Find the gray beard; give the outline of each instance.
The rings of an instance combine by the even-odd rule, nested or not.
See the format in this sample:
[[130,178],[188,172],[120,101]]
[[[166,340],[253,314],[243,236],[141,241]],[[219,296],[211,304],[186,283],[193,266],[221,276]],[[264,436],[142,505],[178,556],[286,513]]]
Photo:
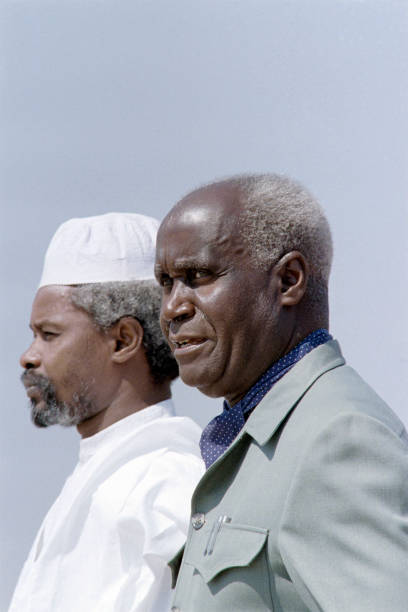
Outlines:
[[25,370],[20,379],[28,386],[34,386],[40,390],[45,406],[41,406],[36,399],[31,399],[31,417],[34,424],[38,427],[45,427],[56,424],[64,426],[76,426],[97,413],[97,411],[91,400],[84,394],[73,393],[71,402],[62,402],[57,399],[56,390],[54,386],[48,378],[42,375],[33,373],[29,370]]

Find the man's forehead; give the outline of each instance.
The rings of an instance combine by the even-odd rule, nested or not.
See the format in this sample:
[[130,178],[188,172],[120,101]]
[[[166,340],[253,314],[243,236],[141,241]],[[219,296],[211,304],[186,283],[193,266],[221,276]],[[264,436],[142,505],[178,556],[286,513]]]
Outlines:
[[209,224],[209,215],[208,206],[204,203],[191,203],[181,203],[180,204],[167,219],[167,225],[184,227],[182,226],[196,226]]
[[210,226],[214,227],[214,219],[210,219],[206,216],[196,215],[188,215],[187,218],[171,221],[166,225],[158,236],[157,244],[156,265],[166,262],[171,264],[174,269],[182,269],[191,267],[204,266],[212,259],[211,254],[220,242],[219,236],[220,232],[210,228]]
[[175,272],[190,269],[218,267],[228,262],[237,261],[243,257],[248,260],[247,248],[243,243],[240,234],[233,229],[234,222],[230,219],[224,224],[218,224],[213,220],[204,219],[205,223],[201,225],[193,225],[190,229],[186,226],[184,232],[180,226],[169,228],[158,241],[155,271],[158,276],[165,270]]
[[72,287],[61,285],[48,285],[40,288],[37,292],[33,302],[32,312],[33,316],[39,317],[58,316],[60,313],[63,314],[69,311],[79,310],[73,303],[71,299]]
[[220,232],[227,228],[230,233],[235,225],[241,211],[241,207],[238,200],[236,187],[229,184],[215,184],[197,190],[188,195],[175,205],[165,219],[159,233],[161,236],[166,231],[166,239],[174,231],[186,229],[201,229],[211,234]]

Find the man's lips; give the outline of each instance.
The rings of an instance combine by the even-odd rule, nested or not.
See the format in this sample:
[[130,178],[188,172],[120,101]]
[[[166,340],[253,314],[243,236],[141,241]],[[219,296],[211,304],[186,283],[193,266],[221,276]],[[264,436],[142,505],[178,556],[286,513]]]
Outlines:
[[42,397],[41,389],[38,387],[34,385],[30,385],[26,386],[26,392],[27,396],[31,399],[37,400],[37,401],[41,399]]
[[201,345],[208,339],[204,337],[169,337],[169,341],[170,341],[173,348],[174,352],[184,351]]

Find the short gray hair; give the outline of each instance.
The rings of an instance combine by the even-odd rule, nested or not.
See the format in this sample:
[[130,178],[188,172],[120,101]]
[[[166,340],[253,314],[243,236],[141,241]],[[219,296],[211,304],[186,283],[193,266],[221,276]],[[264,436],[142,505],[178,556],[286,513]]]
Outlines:
[[203,189],[225,185],[236,189],[237,203],[241,205],[242,211],[238,220],[242,240],[248,248],[253,265],[266,269],[276,264],[287,252],[298,251],[304,255],[310,267],[310,275],[305,296],[309,309],[318,314],[328,316],[328,283],[331,266],[333,249],[330,228],[324,212],[315,197],[298,182],[285,176],[271,173],[269,174],[251,174],[234,176],[202,187]]
[[318,201],[299,183],[287,177],[275,174],[264,174],[262,175],[249,175],[238,178],[239,191],[244,207],[244,213],[242,218],[244,238],[250,247],[254,258],[260,265],[268,267],[278,261],[284,254],[294,250],[300,251],[308,261],[312,276],[328,283],[332,258],[332,245],[331,234],[328,222]]
[[123,317],[129,316],[138,320],[143,329],[143,344],[153,380],[158,383],[178,377],[178,366],[162,333],[159,322],[161,298],[161,290],[155,281],[143,281],[109,282],[79,285],[73,287],[71,298],[74,304],[88,313],[98,327],[104,330],[108,329]]

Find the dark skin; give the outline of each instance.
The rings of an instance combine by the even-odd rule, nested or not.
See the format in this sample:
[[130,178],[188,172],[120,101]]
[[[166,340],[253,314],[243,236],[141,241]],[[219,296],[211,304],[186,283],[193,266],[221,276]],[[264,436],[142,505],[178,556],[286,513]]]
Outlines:
[[[76,426],[82,438],[89,437],[131,414],[170,397],[170,380],[160,385],[151,380],[149,367],[142,344],[143,330],[139,322],[131,317],[124,317],[106,331],[100,330],[85,311],[75,306],[70,299],[72,287],[60,285],[41,287],[34,300],[30,324],[34,337],[33,342],[20,358],[21,366],[32,373],[47,377],[55,387],[58,401],[70,404],[75,393],[85,393],[92,404],[92,414]],[[35,400],[40,408],[44,399],[39,388],[32,384],[26,389],[29,397]]]
[[287,253],[273,266],[265,271],[254,264],[241,238],[238,216],[243,209],[235,186],[228,183],[220,183],[195,191],[176,205],[161,224],[157,241],[156,276],[163,289],[161,324],[178,363],[182,380],[211,397],[225,397],[231,405],[240,400],[268,367],[295,347],[306,335],[328,322],[311,319],[304,299],[309,273],[309,266],[304,256],[298,251]]

